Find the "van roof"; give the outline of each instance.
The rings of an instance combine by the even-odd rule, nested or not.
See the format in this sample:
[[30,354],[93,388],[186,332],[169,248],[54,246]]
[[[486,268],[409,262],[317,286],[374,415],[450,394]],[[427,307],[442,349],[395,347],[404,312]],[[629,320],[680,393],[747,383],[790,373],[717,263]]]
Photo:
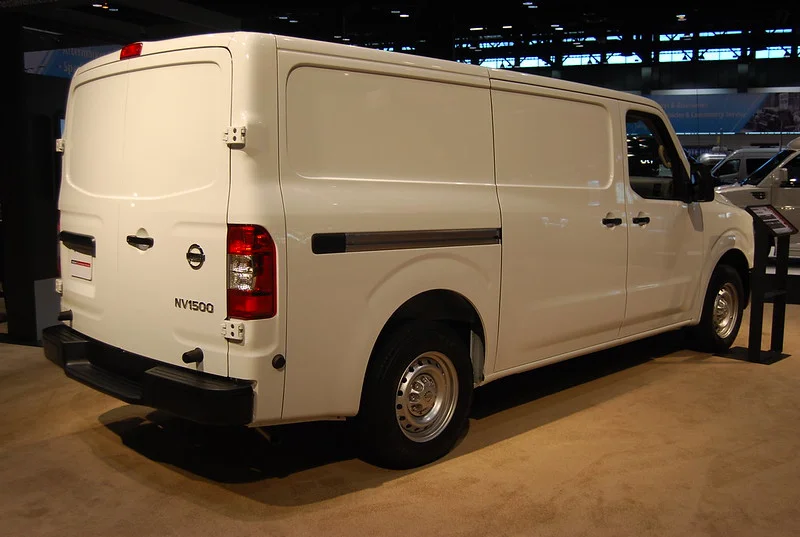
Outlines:
[[773,155],[779,152],[780,148],[776,146],[777,147],[746,147],[738,149],[729,154],[728,158],[750,154],[748,155]]
[[[235,40],[248,41],[263,39],[274,39],[279,49],[307,52],[356,59],[364,59],[393,65],[422,68],[447,73],[471,75],[483,78],[563,90],[632,102],[661,109],[660,105],[655,101],[630,93],[538,75],[479,66],[399,52],[391,52],[359,46],[336,43],[257,32],[228,32],[195,35],[168,39],[159,41],[144,41],[143,54],[150,54],[177,50],[212,46],[229,47]],[[115,52],[93,60],[83,65],[76,71],[76,75],[106,64],[119,61],[119,53]]]
[[318,53],[322,54],[356,59],[361,58],[395,65],[416,67],[454,73],[472,75],[492,79],[601,96],[612,99],[628,101],[650,106],[660,107],[655,101],[630,93],[533,74],[486,67],[397,52],[391,52],[350,45],[283,36],[276,36],[278,49]]

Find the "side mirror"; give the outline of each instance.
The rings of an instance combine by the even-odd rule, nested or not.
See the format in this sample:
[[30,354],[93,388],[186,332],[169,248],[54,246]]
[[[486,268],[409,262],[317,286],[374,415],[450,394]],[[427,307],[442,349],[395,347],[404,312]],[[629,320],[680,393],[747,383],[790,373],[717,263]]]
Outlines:
[[714,180],[710,173],[709,169],[705,165],[691,163],[690,183],[691,201],[706,202],[713,201],[715,196],[714,186]]

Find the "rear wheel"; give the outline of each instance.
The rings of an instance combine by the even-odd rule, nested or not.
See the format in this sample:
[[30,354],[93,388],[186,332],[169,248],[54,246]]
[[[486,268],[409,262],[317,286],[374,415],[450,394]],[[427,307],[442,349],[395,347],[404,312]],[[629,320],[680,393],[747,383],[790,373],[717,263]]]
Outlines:
[[740,275],[735,269],[727,265],[719,265],[712,275],[706,294],[700,323],[695,327],[692,334],[695,345],[699,350],[717,353],[725,352],[730,348],[737,336],[741,324],[745,300],[744,289]]
[[390,468],[411,468],[429,463],[447,454],[457,441],[466,423],[472,398],[472,367],[466,343],[447,324],[415,321],[403,325],[394,331],[376,352],[367,372],[361,408],[357,421],[364,459],[377,465]]

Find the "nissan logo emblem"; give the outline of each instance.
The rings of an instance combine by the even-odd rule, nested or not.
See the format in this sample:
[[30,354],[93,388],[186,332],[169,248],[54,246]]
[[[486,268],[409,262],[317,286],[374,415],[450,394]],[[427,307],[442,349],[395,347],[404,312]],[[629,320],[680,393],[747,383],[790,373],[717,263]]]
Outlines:
[[189,248],[186,254],[186,258],[190,267],[195,270],[201,268],[205,261],[205,256],[202,248],[197,244],[192,244]]

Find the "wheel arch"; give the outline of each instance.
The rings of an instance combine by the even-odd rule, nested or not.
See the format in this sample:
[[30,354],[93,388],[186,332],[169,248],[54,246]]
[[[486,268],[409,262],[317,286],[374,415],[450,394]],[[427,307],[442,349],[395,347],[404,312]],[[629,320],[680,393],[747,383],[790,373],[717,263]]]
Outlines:
[[[474,382],[478,383],[483,380],[485,365],[486,332],[483,319],[473,302],[459,292],[447,289],[433,289],[419,293],[410,298],[397,308],[384,325],[374,343],[367,368],[372,364],[376,352],[396,329],[405,322],[417,320],[445,322],[455,329],[468,346],[472,363]],[[478,342],[473,341],[472,334],[477,337]]]
[[741,250],[736,249],[732,249],[725,252],[714,266],[714,270],[721,265],[727,265],[735,269],[741,278],[744,289],[744,308],[748,306],[750,299],[750,270],[747,258]]
[[745,288],[745,305],[749,303],[750,272],[753,262],[753,248],[752,237],[735,228],[730,228],[716,236],[716,240],[711,242],[703,267],[696,293],[693,320],[693,324],[699,324],[707,290],[714,272],[721,263],[731,265],[739,274]]

